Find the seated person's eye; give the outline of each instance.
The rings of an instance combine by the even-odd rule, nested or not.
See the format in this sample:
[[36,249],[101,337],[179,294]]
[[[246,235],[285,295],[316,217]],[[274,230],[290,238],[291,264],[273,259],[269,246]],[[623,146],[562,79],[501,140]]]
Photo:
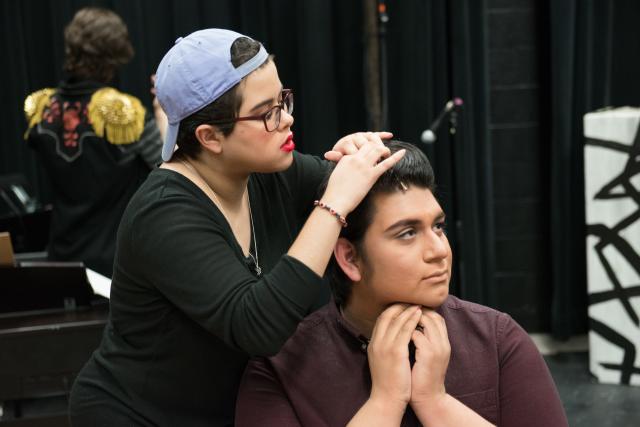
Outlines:
[[447,229],[447,225],[445,221],[440,222],[436,223],[434,227],[436,230],[437,231],[441,232],[446,233]]
[[415,236],[417,234],[416,233],[415,229],[411,228],[401,232],[397,237],[400,239],[409,239]]

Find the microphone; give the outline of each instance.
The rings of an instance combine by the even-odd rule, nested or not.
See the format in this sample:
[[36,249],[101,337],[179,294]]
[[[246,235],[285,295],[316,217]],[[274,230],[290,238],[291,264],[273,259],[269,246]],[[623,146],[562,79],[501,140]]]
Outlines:
[[424,131],[421,136],[421,141],[426,144],[431,144],[435,142],[437,138],[435,132],[439,127],[443,119],[457,107],[463,106],[463,101],[460,97],[456,97],[446,103],[444,107],[436,118],[432,123],[429,128]]

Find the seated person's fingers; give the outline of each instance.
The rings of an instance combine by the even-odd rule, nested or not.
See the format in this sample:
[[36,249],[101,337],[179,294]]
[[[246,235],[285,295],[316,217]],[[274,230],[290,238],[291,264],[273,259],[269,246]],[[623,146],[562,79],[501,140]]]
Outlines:
[[374,326],[371,337],[373,341],[374,336],[382,336],[385,334],[390,322],[407,308],[409,306],[406,304],[397,303],[399,304],[394,304],[385,309],[378,317]]
[[[405,346],[408,344],[411,339],[412,334],[416,331],[416,327],[417,327],[421,319],[422,314],[419,307],[415,307],[415,311],[411,312],[406,318],[397,333],[395,341],[396,341],[396,345]],[[398,316],[397,320],[400,320],[400,316]]]
[[[421,312],[419,306],[413,305],[408,306],[400,313],[394,318],[390,320],[386,333],[390,339],[396,340],[401,333],[402,329],[409,323],[413,323],[412,330],[414,329],[420,319]],[[406,336],[407,343],[409,341],[410,334]]]

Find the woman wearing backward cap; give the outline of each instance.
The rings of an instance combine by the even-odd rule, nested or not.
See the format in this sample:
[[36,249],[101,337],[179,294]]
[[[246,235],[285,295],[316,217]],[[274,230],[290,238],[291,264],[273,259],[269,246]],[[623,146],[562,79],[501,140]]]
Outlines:
[[147,425],[188,426],[232,425],[237,389],[249,356],[275,354],[325,291],[322,277],[342,226],[379,176],[401,159],[403,151],[391,155],[380,139],[391,134],[361,133],[342,138],[325,157],[338,162],[321,200],[313,200],[329,162],[293,151],[293,94],[281,84],[275,64],[261,44],[241,34],[221,29],[206,29],[178,40],[160,63],[156,78],[156,95],[169,119],[161,167],[153,171],[132,199],[120,224],[111,293],[111,314],[101,344],[77,378],[70,397],[70,415],[73,426]]

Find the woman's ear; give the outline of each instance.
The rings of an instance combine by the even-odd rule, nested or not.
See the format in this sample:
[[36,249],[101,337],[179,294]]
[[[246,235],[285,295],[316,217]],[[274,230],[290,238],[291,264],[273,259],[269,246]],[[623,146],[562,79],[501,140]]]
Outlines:
[[338,240],[334,249],[334,255],[338,264],[347,277],[353,282],[359,282],[362,278],[362,274],[357,251],[354,245],[346,239],[341,237]]
[[222,142],[224,138],[221,132],[215,126],[207,124],[202,124],[197,127],[195,131],[195,135],[202,147],[206,150],[215,154],[220,154],[222,151]]

